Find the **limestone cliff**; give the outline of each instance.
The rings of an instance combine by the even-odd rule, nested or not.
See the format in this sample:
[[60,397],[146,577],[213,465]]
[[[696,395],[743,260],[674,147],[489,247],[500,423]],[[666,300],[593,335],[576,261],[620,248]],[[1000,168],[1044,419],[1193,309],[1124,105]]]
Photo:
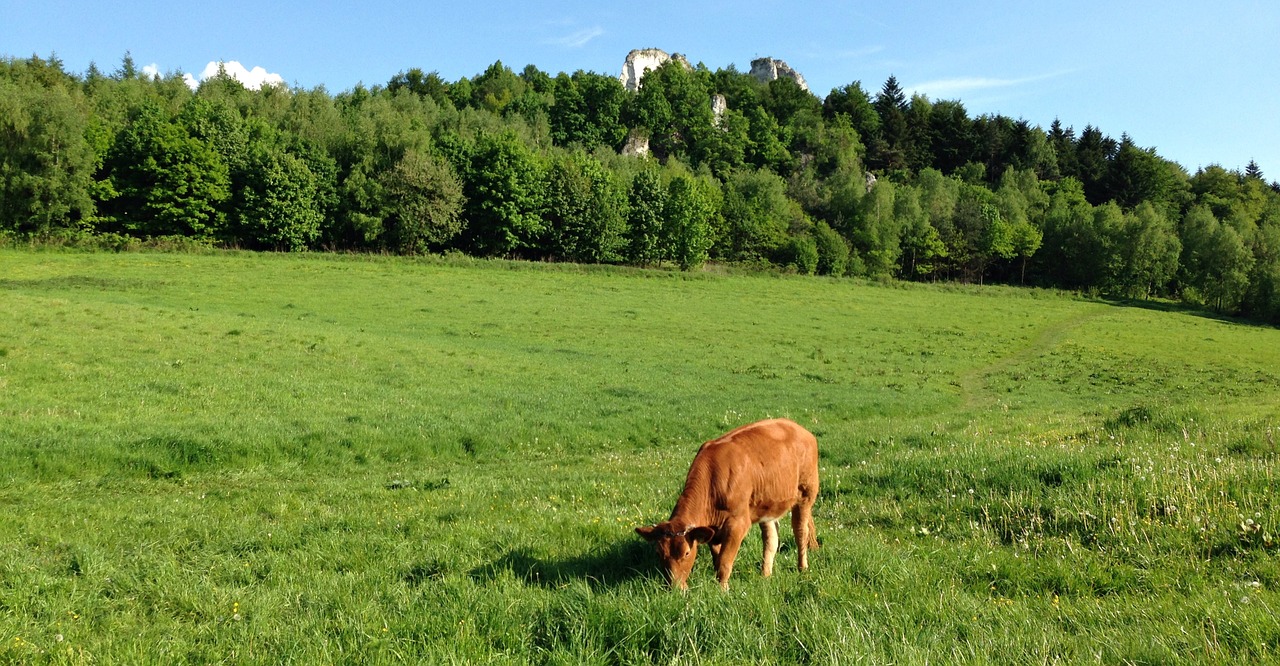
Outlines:
[[693,69],[685,57],[679,53],[669,54],[661,49],[649,48],[647,49],[635,49],[627,54],[619,79],[628,91],[633,92],[639,89],[641,81],[645,73],[659,67],[671,59],[683,64],[686,69]]
[[783,77],[792,78],[805,92],[811,92],[803,76],[784,61],[768,57],[752,60],[750,74],[765,83]]
[[726,96],[720,94],[712,94],[710,103],[715,122],[717,126],[721,123],[725,112],[728,108]]

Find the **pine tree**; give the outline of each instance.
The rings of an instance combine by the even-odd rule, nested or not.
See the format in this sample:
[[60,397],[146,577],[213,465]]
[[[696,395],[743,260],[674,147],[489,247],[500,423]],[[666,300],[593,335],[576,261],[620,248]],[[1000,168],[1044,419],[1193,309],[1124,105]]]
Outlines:
[[879,141],[872,142],[873,152],[871,160],[875,166],[888,170],[905,168],[908,145],[906,113],[907,105],[905,94],[893,75],[886,80],[874,104],[881,121]]

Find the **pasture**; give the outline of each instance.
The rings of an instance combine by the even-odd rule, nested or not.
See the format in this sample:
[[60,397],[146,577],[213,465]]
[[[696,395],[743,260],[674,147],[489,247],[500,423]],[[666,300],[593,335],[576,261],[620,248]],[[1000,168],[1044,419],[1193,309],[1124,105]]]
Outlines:
[[[1280,425],[1280,331],[1188,312],[1128,306],[1033,290],[538,265],[474,260],[255,254],[87,254],[0,250],[0,661],[61,664],[218,663],[1230,663],[1280,660],[1280,560],[1276,430]],[[704,548],[685,595],[665,589],[653,552],[631,530],[667,518],[698,444],[744,422],[772,416],[792,418],[818,435],[823,490],[814,509],[821,546],[801,577],[787,529],[773,578],[761,579],[758,531],[745,541],[730,591],[720,591]]]

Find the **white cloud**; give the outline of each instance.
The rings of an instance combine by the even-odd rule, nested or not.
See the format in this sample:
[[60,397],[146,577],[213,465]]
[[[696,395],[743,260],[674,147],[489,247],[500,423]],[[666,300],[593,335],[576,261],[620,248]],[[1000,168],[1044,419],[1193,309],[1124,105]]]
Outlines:
[[148,80],[162,75],[156,62],[142,67],[141,71]]
[[257,90],[266,85],[286,85],[282,75],[267,72],[263,67],[257,66],[247,70],[239,61],[210,61],[197,78],[188,73],[183,75],[184,80],[191,89],[196,89],[200,82],[217,77],[221,68],[230,77],[238,81],[248,89]]
[[918,93],[926,95],[934,99],[952,99],[963,93],[988,89],[1013,87],[1057,77],[1062,73],[1047,74],[1013,79],[990,78],[984,77],[960,77],[923,82],[906,88],[905,92],[909,95]]
[[582,29],[564,37],[550,40],[549,43],[558,45],[567,48],[580,48],[584,46],[593,39],[604,34],[605,30],[599,26]]

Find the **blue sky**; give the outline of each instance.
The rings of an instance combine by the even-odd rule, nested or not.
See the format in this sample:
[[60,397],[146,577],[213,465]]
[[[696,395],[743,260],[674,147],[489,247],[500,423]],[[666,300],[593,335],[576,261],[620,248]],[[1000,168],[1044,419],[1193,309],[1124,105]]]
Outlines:
[[464,2],[311,1],[186,3],[167,1],[6,0],[0,23],[0,54],[23,57],[56,53],[70,71],[83,72],[91,61],[112,72],[128,50],[138,65],[199,76],[211,61],[235,61],[306,89],[322,85],[332,92],[385,82],[400,71],[416,66],[451,80],[479,73],[497,59],[517,70],[530,63],[551,74],[581,69],[617,75],[627,51],[651,46],[682,54],[713,69],[734,65],[746,71],[752,58],[767,56],[784,59],[804,75],[818,96],[855,80],[874,93],[891,73],[906,87],[937,99],[960,99],[972,115],[1001,113],[1046,127],[1056,118],[1078,130],[1091,123],[1117,139],[1123,133],[1192,171],[1214,162],[1235,170],[1255,159],[1269,180],[1280,179],[1280,4],[1274,0],[1025,2],[1003,0],[964,2],[883,1],[759,3],[650,0],[646,3],[594,1],[515,3],[475,0]]

